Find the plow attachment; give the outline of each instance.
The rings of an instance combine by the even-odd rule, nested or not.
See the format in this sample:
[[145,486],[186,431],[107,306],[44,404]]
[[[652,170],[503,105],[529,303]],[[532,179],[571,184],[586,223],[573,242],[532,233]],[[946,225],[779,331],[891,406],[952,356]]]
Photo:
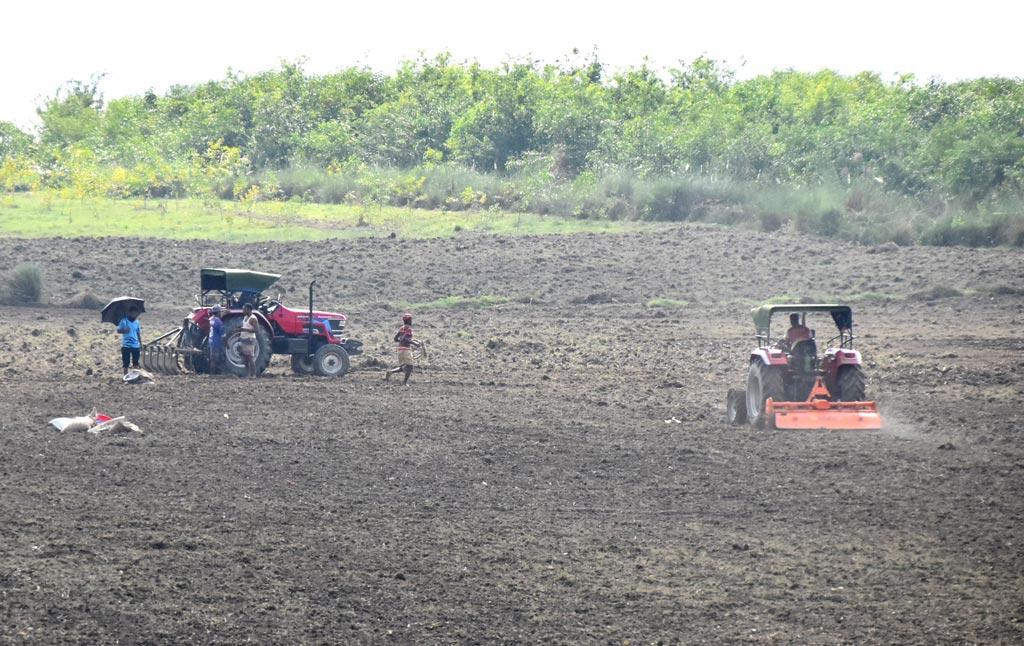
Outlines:
[[775,402],[769,398],[765,403],[765,412],[768,419],[773,420],[775,428],[784,429],[866,430],[882,428],[882,421],[874,401],[839,402],[830,401],[828,391],[819,376],[807,400],[803,402]]
[[151,342],[143,345],[140,354],[140,363],[143,369],[155,374],[172,375],[188,370],[192,370],[193,358],[197,355],[202,356],[202,351],[191,346],[187,341],[182,328],[177,328],[158,337]]

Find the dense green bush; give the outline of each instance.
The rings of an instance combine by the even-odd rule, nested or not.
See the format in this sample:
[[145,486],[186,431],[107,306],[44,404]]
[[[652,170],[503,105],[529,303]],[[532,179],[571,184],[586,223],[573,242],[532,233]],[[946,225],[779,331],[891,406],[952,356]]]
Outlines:
[[38,108],[42,126],[32,135],[0,121],[0,186],[5,190],[55,190],[68,197],[201,197],[205,199],[276,199],[469,210],[499,208],[575,217],[672,221],[757,222],[764,231],[787,227],[811,234],[867,241],[887,237],[933,244],[1020,244],[1024,206],[1024,80],[998,79],[919,83],[910,75],[888,83],[871,73],[843,76],[827,70],[811,73],[788,70],[743,81],[714,61],[699,59],[678,68],[609,70],[592,55],[554,65],[512,60],[490,70],[441,55],[404,62],[393,76],[355,67],[323,76],[307,75],[297,63],[249,76],[229,73],[225,79],[105,102],[98,88],[103,76],[68,83]]

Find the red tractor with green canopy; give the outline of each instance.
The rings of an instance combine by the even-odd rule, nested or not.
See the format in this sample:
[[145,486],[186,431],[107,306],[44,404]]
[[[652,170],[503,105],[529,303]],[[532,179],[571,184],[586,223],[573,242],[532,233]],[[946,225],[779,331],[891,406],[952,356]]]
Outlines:
[[246,375],[246,366],[239,352],[242,306],[250,303],[260,324],[257,331],[254,359],[258,373],[265,370],[274,354],[289,355],[293,371],[303,375],[343,376],[349,368],[349,356],[361,354],[362,343],[345,335],[346,316],[340,313],[315,310],[313,306],[313,289],[315,280],[310,283],[308,309],[291,309],[263,293],[278,281],[280,275],[241,269],[203,268],[200,272],[199,306],[193,308],[180,327],[170,331],[143,347],[142,358],[143,367],[154,372],[171,373],[183,368],[199,373],[209,372],[208,348],[211,308],[220,304],[224,328],[225,350],[224,371],[241,376]]
[[[751,309],[756,331],[757,347],[750,351],[745,389],[730,389],[727,399],[728,418],[733,425],[748,422],[757,427],[824,429],[876,429],[882,426],[875,402],[865,400],[866,381],[859,352],[853,348],[854,339],[852,311],[849,306],[833,304],[766,304]],[[828,337],[820,353],[815,330],[808,326],[808,314],[831,322],[836,326],[835,334]],[[774,314],[788,314],[802,332],[792,339],[788,333],[773,334],[771,323]]]

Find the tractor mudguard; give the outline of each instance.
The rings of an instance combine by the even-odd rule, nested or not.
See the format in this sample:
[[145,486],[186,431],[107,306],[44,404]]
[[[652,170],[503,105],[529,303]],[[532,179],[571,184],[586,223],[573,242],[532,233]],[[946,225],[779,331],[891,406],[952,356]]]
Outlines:
[[851,365],[861,365],[861,356],[859,352],[851,349],[829,348],[824,354],[821,361],[821,367],[826,376],[826,382],[830,390],[834,390],[841,367]]
[[838,365],[857,365],[861,364],[861,356],[859,351],[850,349],[830,348],[823,354],[823,361],[834,362]]
[[759,348],[751,352],[750,359],[750,363],[757,362],[765,365],[780,366],[787,366],[788,362],[786,354],[779,348],[770,347],[768,348]]

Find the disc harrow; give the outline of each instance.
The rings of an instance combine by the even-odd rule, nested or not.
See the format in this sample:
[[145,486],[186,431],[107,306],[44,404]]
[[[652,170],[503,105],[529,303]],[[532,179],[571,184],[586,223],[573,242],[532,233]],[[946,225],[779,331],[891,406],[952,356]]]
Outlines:
[[155,374],[174,375],[191,370],[193,357],[197,354],[201,355],[202,351],[191,346],[187,341],[187,335],[183,335],[183,328],[179,327],[169,331],[142,346],[140,354],[140,363],[144,369]]

